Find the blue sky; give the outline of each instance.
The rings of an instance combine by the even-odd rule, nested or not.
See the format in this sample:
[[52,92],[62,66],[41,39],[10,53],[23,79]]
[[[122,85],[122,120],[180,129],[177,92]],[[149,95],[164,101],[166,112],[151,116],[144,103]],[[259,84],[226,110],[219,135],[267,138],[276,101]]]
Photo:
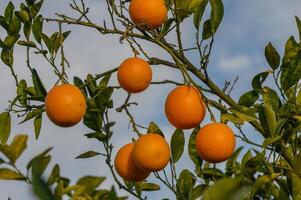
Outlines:
[[[291,35],[297,36],[297,30],[294,17],[296,15],[301,17],[301,2],[297,0],[284,1],[280,0],[233,0],[225,2],[225,14],[219,30],[215,38],[215,42],[209,66],[209,73],[211,77],[221,88],[226,80],[234,80],[239,75],[238,83],[232,94],[236,100],[245,91],[251,89],[251,80],[258,73],[268,68],[264,56],[264,47],[271,41],[281,54],[287,38]],[[35,155],[48,147],[53,146],[54,148],[51,152],[53,159],[46,173],[57,163],[61,165],[61,174],[74,181],[80,177],[87,174],[109,177],[102,185],[108,189],[113,182],[103,158],[99,157],[83,160],[75,160],[74,157],[88,150],[102,151],[101,146],[96,142],[87,140],[83,135],[91,131],[80,124],[69,129],[65,129],[54,126],[44,114],[42,130],[39,140],[35,142],[32,121],[21,125],[17,125],[20,120],[14,117],[11,140],[14,134],[24,133],[30,136],[28,148],[17,163],[24,172],[26,163]],[[64,26],[63,29],[73,31],[65,43],[66,54],[71,64],[71,68],[67,71],[69,77],[76,76],[83,78],[89,73],[96,74],[117,66],[124,59],[132,55],[126,43],[120,45],[118,36],[102,36],[95,31],[87,28]],[[138,102],[139,106],[130,109],[139,123],[147,126],[150,121],[155,121],[161,128],[169,140],[174,129],[165,118],[163,110],[164,102],[168,92],[173,86],[169,85],[162,87],[154,86],[149,88],[146,92],[134,95],[132,100]],[[0,200],[10,197],[14,200],[33,199],[30,188],[24,183],[0,181]],[[112,112],[111,118],[118,122],[114,129],[113,139],[116,149],[128,142],[135,136],[128,127],[128,117],[123,114]],[[0,63],[0,110],[3,111],[8,104],[8,99],[12,99],[15,94],[14,82],[7,67]],[[52,17],[55,12],[73,14],[68,7],[69,1],[56,1],[45,0],[42,12],[44,16]],[[51,68],[39,57],[33,56],[32,62],[45,83],[48,90],[55,82],[55,76],[50,76]],[[108,18],[104,1],[88,0],[87,4],[91,9],[91,17],[95,22],[99,23]],[[17,47],[15,57],[15,68],[20,77],[30,81],[30,75],[25,66],[25,50]],[[154,80],[174,79],[181,81],[179,73],[169,68],[154,66]],[[186,19],[183,28],[183,35],[185,39],[185,47],[190,47],[194,42],[194,36],[195,30],[190,19]],[[150,55],[165,58],[165,54],[154,46],[144,43],[143,45]],[[183,157],[178,164],[178,171],[183,168],[193,169],[186,151]],[[174,198],[163,186],[162,191],[149,195],[149,199],[157,199],[165,197]],[[116,107],[121,104],[126,96],[125,92],[119,91],[114,94],[114,106]],[[57,25],[48,23],[44,25],[47,33],[57,31]],[[248,135],[252,138],[259,140],[252,128],[247,127]],[[2,13],[8,1],[2,0],[0,4],[0,12]],[[194,63],[198,62],[196,54],[190,52],[189,56]],[[114,85],[118,84],[114,75],[110,83]],[[14,0],[17,6],[21,1]],[[188,140],[190,131],[185,135]],[[0,38],[4,34],[1,29]],[[237,147],[242,145],[239,141]],[[152,176],[149,181],[154,181]],[[209,118],[204,121],[209,122]]]

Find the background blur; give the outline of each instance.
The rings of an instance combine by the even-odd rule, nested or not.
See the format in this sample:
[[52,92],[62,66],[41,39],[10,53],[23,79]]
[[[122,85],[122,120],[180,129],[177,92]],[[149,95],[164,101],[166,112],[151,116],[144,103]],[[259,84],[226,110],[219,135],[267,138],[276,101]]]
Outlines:
[[[271,41],[276,49],[282,54],[286,39],[291,35],[297,36],[297,30],[294,15],[301,17],[301,1],[297,0],[284,1],[280,0],[233,0],[224,2],[225,12],[223,20],[215,37],[215,41],[209,65],[209,76],[222,88],[225,80],[233,81],[238,74],[239,76],[238,83],[231,94],[236,100],[244,92],[251,89],[251,81],[254,76],[268,67],[264,57],[264,47]],[[89,175],[106,176],[107,180],[103,183],[102,187],[109,188],[113,183],[112,179],[104,160],[102,156],[79,160],[73,159],[78,155],[89,150],[103,152],[102,147],[95,141],[86,139],[85,134],[91,131],[81,124],[67,129],[57,127],[50,122],[44,113],[42,129],[38,142],[34,139],[33,121],[18,125],[21,120],[13,116],[12,132],[9,143],[15,134],[29,134],[28,147],[16,164],[24,173],[27,162],[34,156],[49,147],[54,147],[51,152],[52,160],[45,175],[48,175],[53,166],[57,163],[61,166],[61,175],[69,178],[75,182],[80,176]],[[67,72],[71,81],[71,77],[76,76],[84,79],[88,73],[97,74],[118,66],[124,59],[133,55],[127,43],[119,44],[119,36],[102,36],[95,30],[77,26],[63,25],[63,31],[72,30],[71,34],[64,43],[65,53],[71,65]],[[131,100],[139,102],[139,106],[131,106],[130,110],[139,124],[147,126],[151,120],[156,122],[169,141],[174,129],[165,118],[163,107],[165,99],[168,93],[173,87],[172,85],[153,85],[145,92],[131,96]],[[0,181],[0,200],[5,200],[9,197],[13,200],[35,200],[30,187],[27,183],[12,181]],[[114,135],[112,139],[115,147],[114,154],[119,147],[129,142],[135,135],[128,126],[129,120],[127,116],[122,113],[116,113],[113,108],[109,118],[117,122],[114,128]],[[0,113],[8,106],[8,101],[15,97],[15,84],[8,67],[0,62]],[[38,72],[48,91],[53,86],[57,78],[52,72],[51,68],[40,56],[32,55],[32,65]],[[62,1],[58,0],[45,0],[41,12],[44,17],[55,17],[53,13],[62,13],[73,16],[74,12],[69,7],[69,0]],[[109,17],[104,0],[86,0],[86,4],[90,9],[90,18],[96,23],[101,23]],[[19,47],[15,49],[15,69],[20,79],[25,79],[30,82],[30,75],[25,65],[25,48]],[[182,81],[180,74],[172,69],[160,66],[153,66],[154,81],[173,79],[177,81]],[[195,43],[194,39],[195,31],[191,18],[185,20],[183,27],[184,46],[187,48],[192,47]],[[141,43],[151,57],[166,58],[166,54],[156,47],[146,43]],[[193,165],[188,156],[187,147],[181,160],[177,164],[177,172],[186,167],[193,170]],[[162,191],[150,193],[149,199],[174,198],[162,185]],[[126,93],[120,90],[114,92],[114,107],[121,105],[126,97]],[[44,23],[44,30],[48,35],[53,32],[58,31],[58,25],[54,23]],[[246,125],[245,129],[250,139],[261,140],[254,130]],[[187,53],[192,62],[198,64],[198,55],[194,52]],[[9,0],[0,0],[0,12],[2,15]],[[110,85],[117,85],[115,74],[111,79]],[[12,1],[17,8],[21,0]],[[0,36],[3,40],[4,30],[0,28]],[[191,131],[186,131],[187,141]],[[155,181],[154,177],[150,176],[149,181]],[[243,145],[239,140],[236,147]],[[119,194],[124,194],[116,188]],[[172,42],[172,35],[168,39]],[[205,123],[210,121],[206,118]]]

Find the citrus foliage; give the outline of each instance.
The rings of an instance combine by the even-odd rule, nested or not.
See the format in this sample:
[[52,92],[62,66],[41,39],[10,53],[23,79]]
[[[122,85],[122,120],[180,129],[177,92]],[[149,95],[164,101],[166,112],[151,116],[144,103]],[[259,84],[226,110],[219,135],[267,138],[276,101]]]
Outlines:
[[[168,120],[177,128],[168,143],[164,139],[164,134],[153,121],[149,125],[146,133],[153,133],[144,135],[127,108],[137,102],[130,102],[130,93],[122,106],[116,108],[113,104],[112,94],[117,88],[109,85],[111,74],[117,72],[119,68],[115,68],[97,75],[88,74],[84,80],[74,76],[73,84],[81,90],[86,103],[86,109],[83,119],[83,124],[92,130],[84,135],[89,139],[95,139],[103,145],[106,151],[104,155],[96,151],[88,151],[77,156],[77,160],[101,155],[106,157],[106,162],[118,187],[139,199],[146,199],[144,191],[153,191],[162,189],[158,184],[144,180],[150,172],[179,199],[203,199],[207,200],[234,199],[300,199],[301,183],[300,133],[301,127],[301,91],[300,87],[301,69],[301,43],[292,36],[286,42],[284,55],[280,55],[270,42],[266,47],[264,54],[270,68],[254,77],[251,84],[253,89],[246,92],[236,101],[225,91],[229,88],[220,88],[210,79],[207,69],[214,36],[222,20],[224,9],[222,0],[181,0],[151,1],[159,4],[154,6],[161,13],[156,22],[149,11],[141,12],[150,16],[138,16],[135,10],[144,5],[141,0],[123,1],[107,0],[108,12],[112,20],[110,26],[97,25],[89,20],[84,1],[73,1],[71,7],[80,17],[74,18],[59,14],[55,19],[46,18],[39,13],[44,1],[26,0],[18,8],[11,2],[7,5],[4,12],[0,17],[0,26],[6,33],[4,40],[0,39],[1,60],[10,70],[16,84],[16,97],[10,101],[8,109],[0,114],[0,152],[0,179],[24,181],[33,185],[34,191],[40,199],[63,199],[64,196],[73,199],[123,199],[127,197],[118,197],[114,188],[107,190],[99,189],[105,177],[86,176],[79,179],[75,184],[71,184],[69,179],[61,175],[59,165],[55,165],[50,175],[43,180],[44,172],[51,160],[50,147],[28,162],[25,174],[19,170],[16,162],[27,147],[27,135],[16,135],[10,144],[7,144],[11,130],[11,114],[17,114],[20,118],[20,124],[30,120],[34,126],[36,140],[39,136],[45,110],[45,100],[48,93],[43,84],[43,78],[38,73],[39,69],[31,68],[30,55],[34,53],[44,58],[53,69],[54,73],[63,84],[69,83],[65,68],[68,62],[64,56],[63,43],[71,31],[62,32],[62,25],[69,24],[94,28],[102,34],[113,34],[120,35],[120,41],[127,41],[135,56],[142,54],[150,65],[161,65],[178,69],[183,76],[183,84],[172,80],[167,80],[157,84],[171,83],[179,87],[188,87],[179,85],[192,85],[198,101],[195,109],[182,102],[185,96],[177,99],[175,105],[166,107]],[[199,126],[204,117],[206,108],[212,121],[217,122],[212,109],[220,111],[220,121],[237,128],[235,136],[253,147],[240,156],[243,147],[237,147],[234,153],[235,140],[229,148],[230,150],[225,157],[212,160],[207,149],[200,149],[198,135],[203,129]],[[128,115],[137,139],[133,144],[133,152],[126,152],[120,162],[118,155],[115,161],[115,169],[124,180],[117,175],[112,164],[113,142],[110,140],[113,134],[112,129],[116,122],[109,120],[110,110],[114,108]],[[193,20],[196,34],[196,49],[199,54],[199,66],[194,66],[185,55],[181,35],[181,25],[184,20]],[[14,70],[14,48],[17,45],[23,46],[27,53],[27,67],[32,77],[31,81],[20,80]],[[144,40],[155,44],[167,52],[173,60],[150,57],[136,39]],[[192,125],[178,125],[186,112],[176,111],[177,123],[173,121],[171,111],[184,105],[189,107],[181,110],[199,111],[197,122]],[[177,162],[184,154],[184,148],[188,148],[189,157],[195,166],[194,172],[184,168],[177,174]],[[246,123],[250,123],[265,140],[261,143],[249,140],[241,127]],[[122,163],[130,161],[129,167],[147,171],[143,176],[136,178],[129,170],[129,177]],[[58,23],[59,31],[50,34],[42,31],[47,22]],[[141,92],[150,85],[151,71],[142,89],[137,90],[127,89],[120,80],[120,86],[130,92]],[[153,136],[159,138],[162,148],[152,147],[156,138],[141,144],[143,138]],[[164,38],[173,31],[177,36],[177,45],[171,44]],[[189,141],[186,141],[182,129],[195,128],[191,131]],[[225,169],[216,168],[214,163],[225,160]],[[297,25],[301,39],[301,21],[296,17]],[[167,177],[165,168],[168,164],[171,172]],[[152,160],[147,160],[146,154],[154,154]],[[264,82],[269,78],[275,82],[268,85]],[[130,13],[124,14],[131,3],[135,4],[130,7]],[[204,14],[206,9],[210,11],[209,17]],[[121,79],[126,79],[128,74],[124,74]],[[217,97],[211,99],[208,93]],[[207,145],[211,142],[201,140]]]

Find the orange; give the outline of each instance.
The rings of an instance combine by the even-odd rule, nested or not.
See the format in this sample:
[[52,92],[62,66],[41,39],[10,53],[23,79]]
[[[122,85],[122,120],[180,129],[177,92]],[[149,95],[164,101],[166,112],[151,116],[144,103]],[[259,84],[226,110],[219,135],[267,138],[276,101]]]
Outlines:
[[119,83],[122,88],[130,93],[136,93],[141,92],[147,88],[150,85],[152,77],[152,71],[150,65],[144,60],[140,58],[128,58],[122,62],[118,70],[117,75],[118,81]]
[[193,86],[182,85],[177,87],[171,91],[167,97],[165,104],[165,113],[170,123],[177,128],[182,129],[190,129],[195,127],[199,125],[203,120],[205,116],[206,110],[205,104],[202,99],[202,97],[197,88]]
[[135,142],[132,153],[133,159],[136,164],[140,169],[148,171],[159,171],[163,169],[168,163],[170,158],[170,151],[169,146],[165,139],[161,136],[157,134],[151,133],[149,133],[142,136]]
[[129,8],[129,13],[132,20],[136,25],[142,26],[142,28],[153,29],[159,28],[165,21],[167,18],[167,8],[166,8],[164,0],[131,0],[131,2]]
[[204,160],[211,163],[216,163],[221,162],[226,160],[233,154],[235,147],[236,142],[235,137],[231,129],[226,125],[222,123],[210,123],[201,128],[198,132],[196,138],[196,149],[200,157]]
[[58,85],[53,87],[48,93],[45,100],[45,107],[48,118],[55,124],[62,127],[69,127],[74,125],[81,121],[85,114],[86,108],[86,103],[85,98],[81,91],[75,86],[68,84]]
[[117,172],[122,178],[128,181],[135,182],[139,182],[144,180],[149,176],[150,172],[144,171],[139,169],[135,164],[131,156],[134,144],[133,143],[129,143],[120,148],[115,157],[114,165]]

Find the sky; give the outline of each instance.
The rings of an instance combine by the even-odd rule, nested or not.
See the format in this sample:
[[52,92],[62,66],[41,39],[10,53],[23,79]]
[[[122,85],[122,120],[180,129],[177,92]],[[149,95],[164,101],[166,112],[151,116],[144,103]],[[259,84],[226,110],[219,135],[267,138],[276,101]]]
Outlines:
[[[223,20],[216,35],[208,70],[210,76],[221,88],[226,80],[232,81],[239,75],[238,83],[231,94],[235,100],[244,92],[251,89],[251,80],[258,73],[268,68],[264,55],[264,48],[270,41],[282,55],[286,40],[291,35],[297,36],[297,30],[294,15],[301,17],[301,2],[297,0],[284,1],[280,0],[233,0],[224,2],[225,12]],[[102,188],[110,188],[113,182],[103,157],[97,157],[81,160],[73,159],[78,155],[89,150],[102,152],[103,150],[100,144],[95,141],[86,139],[83,135],[92,131],[80,124],[68,129],[55,126],[43,114],[43,123],[40,137],[36,142],[32,121],[17,125],[22,120],[13,115],[13,120],[10,140],[17,134],[29,134],[28,148],[17,162],[17,166],[25,173],[26,163],[34,156],[49,147],[54,147],[51,152],[52,160],[45,174],[47,176],[52,168],[57,162],[60,166],[62,175],[69,178],[74,182],[79,178],[85,175],[107,176],[107,180],[102,184]],[[73,30],[64,45],[66,55],[72,67],[66,71],[70,77],[76,76],[85,78],[88,73],[97,74],[118,66],[126,58],[133,55],[128,45],[119,43],[119,36],[101,36],[97,31],[87,28],[71,26],[63,26],[63,30]],[[169,85],[160,86],[154,85],[144,92],[132,96],[132,101],[136,101],[140,105],[129,108],[138,123],[147,126],[150,121],[154,121],[160,126],[169,142],[174,129],[166,120],[163,109],[166,96],[173,86]],[[118,148],[127,143],[135,136],[131,128],[128,128],[128,117],[123,113],[117,113],[112,110],[110,118],[118,123],[114,126],[114,135],[112,139],[115,147],[114,155]],[[32,195],[30,187],[22,182],[0,181],[0,200],[6,200],[9,196],[13,200],[35,199]],[[8,100],[15,97],[15,85],[8,68],[0,61],[0,112],[4,111],[8,104]],[[56,78],[52,73],[51,67],[40,57],[33,55],[32,62],[48,90],[54,85]],[[69,1],[45,0],[44,5],[41,11],[44,16],[54,17],[54,13],[63,13],[74,16],[72,10],[68,7]],[[109,19],[104,0],[86,0],[87,6],[91,8],[90,17],[95,23],[102,23],[104,19]],[[15,69],[20,78],[30,81],[30,75],[25,64],[25,49],[18,47],[15,51]],[[179,73],[172,69],[159,66],[153,66],[153,80],[158,81],[168,79],[182,81]],[[194,43],[195,30],[191,18],[185,20],[182,29],[185,47],[189,49]],[[166,54],[155,46],[146,43],[142,43],[148,54],[154,57],[166,58]],[[194,169],[185,149],[184,155],[177,165],[177,172],[185,168]],[[162,185],[162,191],[146,194],[151,199],[159,199],[164,197],[173,199],[172,195]],[[114,108],[122,104],[126,97],[126,93],[121,90],[114,92]],[[43,28],[47,34],[58,30],[57,24],[51,23],[46,23]],[[245,129],[252,140],[262,140],[248,124]],[[198,63],[198,58],[196,52],[187,54],[193,63]],[[8,1],[0,0],[0,13],[3,13]],[[116,76],[111,77],[110,85],[117,85]],[[186,131],[185,135],[187,141],[191,131]],[[22,1],[14,0],[13,4],[17,5]],[[238,140],[237,147],[245,145]],[[3,38],[4,32],[1,28],[0,37]],[[148,180],[156,182],[152,175]],[[210,119],[206,118],[204,123],[208,123]],[[125,193],[118,190],[119,195]],[[167,38],[172,41],[174,37]]]

